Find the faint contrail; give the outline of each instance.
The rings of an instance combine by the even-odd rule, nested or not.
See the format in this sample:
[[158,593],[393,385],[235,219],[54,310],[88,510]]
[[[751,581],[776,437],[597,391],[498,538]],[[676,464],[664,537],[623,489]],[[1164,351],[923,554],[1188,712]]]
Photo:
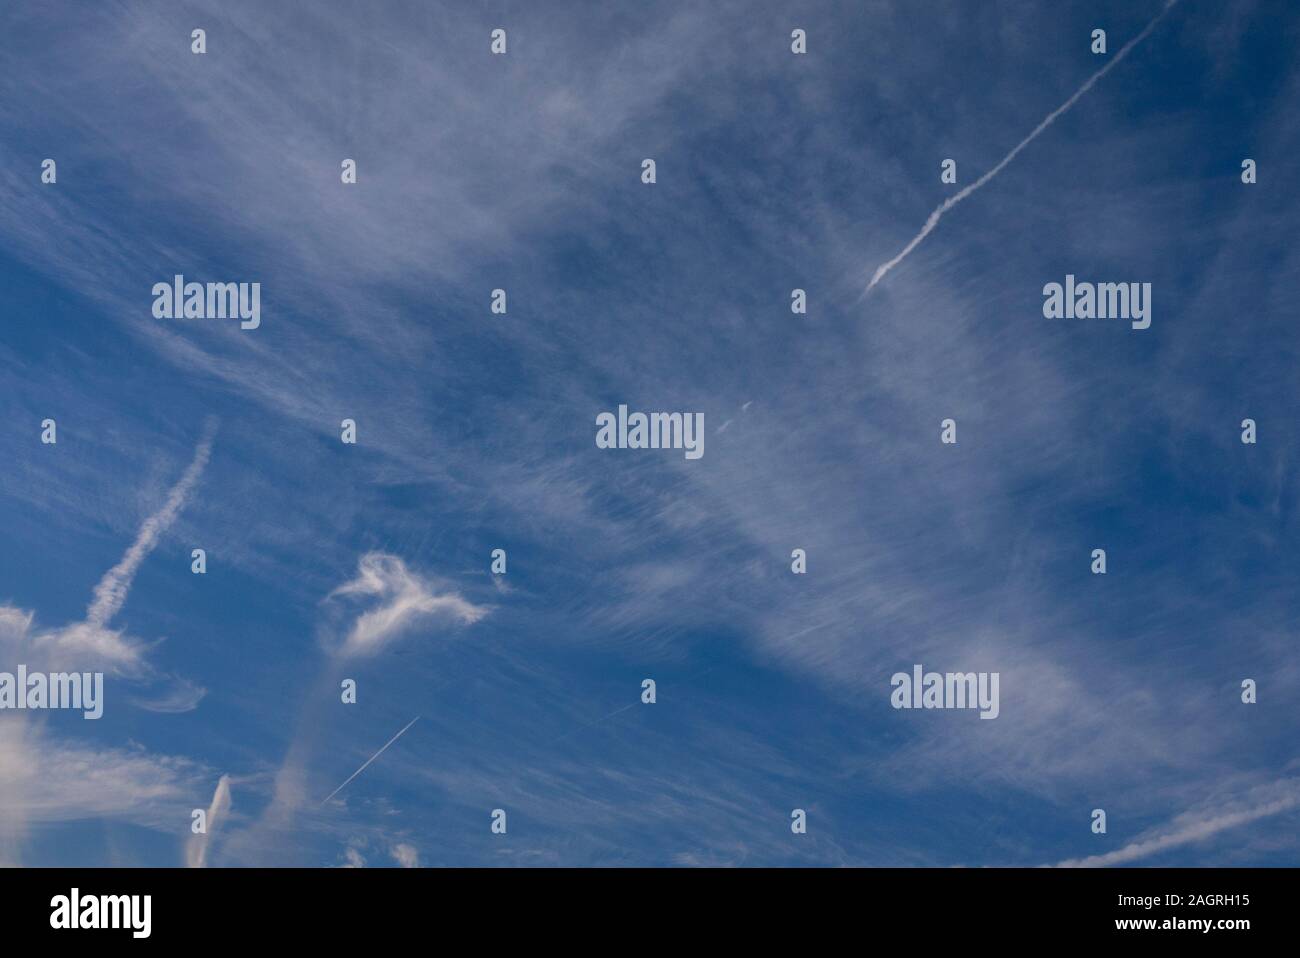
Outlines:
[[[617,709],[599,718],[576,727],[545,743],[548,747],[572,735],[602,723],[640,704],[640,699]],[[679,685],[684,685],[710,672],[717,667],[715,664],[691,675],[680,681]]]
[[906,257],[937,225],[944,214],[993,178],[1062,114],[1068,110],[1107,73],[1123,60],[1130,50],[1144,39],[1158,24],[1178,0],[1166,0],[1164,8],[1143,30],[1121,48],[1116,55],[1090,77],[1074,94],[1039,123],[1037,127],[1008,153],[999,163],[973,183],[947,199],[931,213],[919,233],[909,241],[900,253],[877,268],[870,282],[859,298],[859,302],[891,270]]
[[601,723],[635,707],[640,702],[633,702],[597,719],[569,730],[546,743],[549,746],[557,743],[565,738]]
[[101,628],[118,612],[125,601],[136,571],[184,506],[191,492],[209,461],[216,425],[215,420],[209,420],[190,464],[178,482],[172,488],[163,506],[144,521],[134,542],[116,565],[106,573],[94,589],[93,599],[87,610],[86,622]]
[[421,717],[418,716],[397,733],[383,746],[328,796],[322,800],[321,805],[325,804],[354,779],[370,764],[376,759]]

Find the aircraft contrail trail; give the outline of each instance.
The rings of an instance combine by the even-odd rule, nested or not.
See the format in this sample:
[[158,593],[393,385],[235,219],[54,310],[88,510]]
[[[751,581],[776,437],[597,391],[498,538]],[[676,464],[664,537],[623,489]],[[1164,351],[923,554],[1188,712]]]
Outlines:
[[906,257],[937,225],[944,214],[993,178],[1062,114],[1068,110],[1104,76],[1124,59],[1130,50],[1144,39],[1159,23],[1178,0],[1167,0],[1164,8],[1144,29],[1122,47],[1113,58],[1097,71],[1067,100],[1053,111],[1043,120],[997,164],[973,183],[947,199],[933,211],[918,234],[910,240],[900,253],[877,268],[870,282],[858,299],[859,302],[891,270]]
[[170,491],[164,504],[144,521],[135,540],[119,562],[105,574],[94,590],[93,599],[87,610],[86,622],[102,629],[120,609],[124,603],[138,568],[185,506],[194,487],[199,480],[209,460],[216,428],[216,419],[209,419],[205,424],[202,437],[197,447],[192,461],[179,480]]
[[417,722],[420,716],[417,716],[394,736],[328,796],[322,800],[321,805],[325,804],[354,779],[412,726]]
[[1117,850],[1083,858],[1063,860],[1053,867],[1107,867],[1135,861],[1183,845],[1205,840],[1225,830],[1294,809],[1300,802],[1300,795],[1296,794],[1292,784],[1291,794],[1257,807],[1190,822],[1171,832],[1148,838],[1140,838]]
[[[640,704],[638,700],[617,709],[599,718],[569,730],[546,743],[549,746],[557,743],[565,738],[604,722]],[[689,676],[677,683],[679,685],[684,685],[712,671],[717,665],[711,665],[706,668]]]

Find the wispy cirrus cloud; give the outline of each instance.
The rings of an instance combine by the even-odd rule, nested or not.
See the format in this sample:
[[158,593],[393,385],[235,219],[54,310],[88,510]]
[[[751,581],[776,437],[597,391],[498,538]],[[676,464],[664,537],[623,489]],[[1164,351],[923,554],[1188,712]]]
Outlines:
[[333,590],[329,598],[357,598],[378,600],[375,606],[357,615],[336,652],[340,657],[372,656],[423,619],[441,616],[461,625],[472,625],[490,613],[490,607],[476,605],[454,591],[450,591],[410,571],[403,560],[395,556],[377,552],[364,554],[359,561],[357,577]]
[[50,734],[41,721],[14,721],[11,715],[0,721],[0,864],[19,864],[33,826],[93,819],[120,821],[174,833],[186,827],[190,799],[198,790],[205,771],[202,765],[187,758],[153,753],[142,748],[105,747]]
[[[489,798],[559,827],[529,853],[570,862],[593,805],[602,829],[591,861],[646,860],[672,834],[683,862],[780,860],[789,805],[818,792],[829,766],[886,797],[836,835],[824,813],[798,854],[825,863],[877,854],[843,837],[891,826],[888,798],[961,786],[998,808],[1022,808],[1025,791],[1069,805],[1080,783],[1112,789],[1141,776],[1146,821],[1187,807],[1183,790],[1216,773],[1251,718],[1208,708],[1197,678],[1181,670],[1183,644],[1257,630],[1206,615],[1191,624],[1146,607],[1153,595],[1188,607],[1175,582],[1152,588],[1156,568],[1185,570],[1201,544],[1163,556],[1112,546],[1121,573],[1085,584],[1066,572],[1095,537],[1150,523],[1167,490],[1135,474],[1153,445],[1123,442],[1142,414],[1182,442],[1168,407],[1191,407],[1207,430],[1232,386],[1204,369],[1205,317],[1269,284],[1252,261],[1196,310],[1180,304],[1180,333],[1146,342],[1161,358],[1034,327],[1018,287],[1055,269],[1054,253],[1137,264],[1159,229],[1172,262],[1186,256],[1154,195],[1196,212],[1187,234],[1257,260],[1258,209],[1227,230],[1198,204],[1214,191],[1169,130],[1197,114],[1126,109],[1154,98],[1107,81],[1042,137],[1060,188],[1024,189],[1044,168],[1001,163],[998,217],[932,248],[934,270],[900,272],[869,325],[848,309],[889,226],[936,185],[923,167],[937,144],[988,169],[1007,148],[987,136],[1061,104],[1093,61],[1071,28],[1075,60],[1044,39],[1065,19],[1049,4],[988,24],[958,9],[923,26],[891,4],[805,10],[814,52],[797,59],[751,2],[678,3],[662,17],[513,10],[510,57],[490,58],[475,14],[439,9],[447,57],[423,57],[428,23],[404,6],[279,9],[240,0],[207,11],[212,47],[206,59],[189,55],[187,15],[128,0],[66,25],[15,13],[11,96],[0,107],[0,233],[8,252],[92,309],[83,333],[132,344],[141,369],[182,378],[155,391],[166,407],[233,408],[218,497],[224,566],[271,584],[244,622],[284,610],[283,646],[249,646],[290,671],[207,676],[217,711],[243,686],[247,716],[284,755],[265,828],[225,831],[207,862],[332,861],[340,819],[349,827],[417,775],[427,742],[440,742],[435,782],[475,817]],[[770,688],[717,694],[718,745],[683,766],[680,730],[650,734],[670,772],[658,782],[592,746],[642,718],[668,719],[689,696],[679,689],[651,712],[600,683],[702,655],[725,677],[757,663]],[[695,466],[594,454],[585,424],[615,394],[705,410],[718,438]],[[1004,711],[998,722],[959,726],[883,712],[889,672],[908,662],[1003,670]],[[256,335],[149,317],[147,286],[173,272],[264,279],[269,319]],[[123,500],[84,452],[52,458],[0,437],[28,468],[2,480],[42,522],[88,490],[100,516]],[[511,545],[511,575],[492,578],[504,642],[402,643],[401,638],[466,626],[489,599],[424,575],[438,552],[479,571],[487,543]],[[108,397],[102,413],[146,434],[159,413],[122,404],[119,391],[60,384],[20,346],[4,377],[28,420],[56,394],[69,410]],[[801,737],[734,765],[737,717],[757,720],[756,741],[776,742],[782,702],[814,694],[822,765]],[[303,813],[418,711],[438,731],[403,737],[325,810]],[[1277,300],[1223,345],[1256,375],[1259,324],[1293,299],[1281,285]],[[73,642],[101,657],[144,650],[109,618]],[[1261,540],[1192,522],[1218,544],[1295,541],[1283,482],[1280,511]],[[480,708],[497,743],[537,738],[538,753],[484,768]],[[1289,155],[1282,112],[1239,140],[1264,155]],[[243,729],[215,726],[201,747],[230,750],[271,767]],[[778,783],[763,810],[751,803],[755,772],[784,762],[805,788]],[[425,705],[431,675],[474,687],[473,706]],[[959,418],[963,444],[942,460],[930,454],[939,415]],[[356,416],[364,438],[348,461],[335,460],[339,416]],[[479,325],[485,289],[510,286],[511,316]],[[1250,596],[1286,636],[1287,608],[1255,578]],[[330,652],[315,683],[297,672],[315,633]],[[192,628],[213,646],[235,633],[219,611]],[[134,110],[119,112],[104,76],[138,83]],[[31,157],[58,154],[60,186],[40,187]],[[340,706],[337,679],[358,674],[366,708]],[[808,287],[811,312],[792,321],[782,300],[792,285]],[[907,834],[931,861],[975,851]],[[641,155],[660,158],[660,185],[643,189],[634,175]],[[1099,621],[1120,595],[1142,597],[1127,622]],[[1285,197],[1257,190],[1280,228],[1295,218]],[[167,712],[197,699],[181,686],[147,700]],[[283,730],[282,687],[303,700],[296,729]],[[1286,441],[1274,428],[1263,446],[1286,478]],[[790,576],[789,549],[808,547],[810,575]],[[358,157],[360,183],[338,184],[340,157]],[[972,41],[1008,54],[970,69]],[[1248,640],[1233,645],[1252,675],[1262,670]],[[988,274],[968,267],[990,247],[1002,262]],[[439,124],[409,124],[434,97]],[[1162,32],[1159,55],[1193,63]],[[204,578],[207,597],[239,579]],[[402,556],[356,569],[357,555]],[[31,614],[8,609],[29,638]],[[484,853],[470,834],[460,860]],[[129,469],[108,478],[131,493]],[[1184,463],[1203,481],[1206,458]],[[1207,589],[1200,601],[1235,608]]]
[[194,710],[199,704],[207,693],[207,689],[187,679],[179,677],[172,677],[168,685],[154,695],[133,697],[131,701],[137,707],[147,711],[165,714],[178,714]]

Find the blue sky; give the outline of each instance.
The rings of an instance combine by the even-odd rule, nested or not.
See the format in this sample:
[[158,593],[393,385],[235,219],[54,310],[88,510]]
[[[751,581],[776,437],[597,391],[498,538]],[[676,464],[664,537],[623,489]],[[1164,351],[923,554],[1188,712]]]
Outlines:
[[[1099,26],[1113,55],[1160,12],[1161,3],[236,3],[7,4],[0,16],[6,91],[0,98],[0,390],[7,424],[0,431],[0,669],[42,664],[106,671],[105,714],[0,712],[0,863],[32,865],[793,865],[1296,865],[1300,815],[1296,335],[1300,256],[1294,249],[1298,14],[1281,4],[1183,0],[1114,68],[862,297],[874,269],[900,251],[939,203],[989,170],[1106,62],[1088,49]],[[618,406],[705,413],[705,455],[596,448],[594,416]],[[198,281],[261,282],[262,325],[154,319],[150,287],[179,273]],[[1000,673],[1000,715],[891,709],[889,678],[912,668]],[[1152,325],[1043,318],[1042,287],[1065,278],[1153,284]],[[321,801],[417,715],[420,720],[329,802]],[[190,836],[191,809],[213,808],[206,839]],[[121,598],[94,623],[97,587]],[[207,550],[207,575],[190,574],[190,549]],[[495,27],[509,31],[506,56],[488,52]],[[808,314],[791,314],[791,289],[808,290]],[[494,548],[508,550],[508,574],[489,574]],[[1092,549],[1107,549],[1107,575],[1089,573]],[[507,315],[489,312],[492,289],[508,290]],[[942,419],[957,420],[958,444],[939,443]],[[340,443],[341,419],[357,421],[358,444]],[[958,185],[939,182],[946,157],[958,160]],[[807,30],[808,54],[790,53],[792,29]],[[1241,704],[1242,679],[1257,680],[1259,703]],[[58,444],[39,442],[44,418],[58,421]],[[1245,417],[1258,421],[1258,444],[1238,440]],[[358,183],[340,183],[342,159],[357,160]],[[808,574],[791,574],[793,548],[807,550]],[[357,704],[339,701],[343,678],[357,680]],[[507,835],[489,831],[494,808],[508,812]],[[790,832],[793,808],[807,810],[807,834]],[[1091,833],[1092,809],[1107,810],[1107,834]],[[44,158],[57,160],[57,184],[40,183]],[[1258,162],[1258,183],[1240,182],[1245,157]],[[639,702],[645,677],[657,680],[656,704]]]

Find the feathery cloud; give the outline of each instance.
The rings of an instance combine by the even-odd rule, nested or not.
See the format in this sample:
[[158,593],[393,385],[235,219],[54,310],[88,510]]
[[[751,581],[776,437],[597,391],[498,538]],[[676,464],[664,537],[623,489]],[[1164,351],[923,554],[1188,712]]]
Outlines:
[[205,688],[187,679],[179,677],[172,677],[165,688],[150,697],[132,697],[132,703],[143,710],[166,714],[178,714],[194,710],[207,692]]
[[376,597],[382,600],[378,606],[362,613],[357,617],[337,653],[343,657],[375,654],[420,618],[441,613],[465,625],[473,624],[488,614],[490,608],[475,605],[454,592],[437,592],[435,584],[411,572],[399,557],[372,551],[359,560],[357,577],[334,590],[330,597],[351,596]]
[[173,830],[183,824],[188,796],[193,795],[204,772],[201,766],[187,759],[148,752],[140,748],[101,748],[48,735],[42,724],[29,718],[15,722],[11,715],[0,724],[0,864],[18,864],[23,845],[32,825],[108,818],[160,830]]

